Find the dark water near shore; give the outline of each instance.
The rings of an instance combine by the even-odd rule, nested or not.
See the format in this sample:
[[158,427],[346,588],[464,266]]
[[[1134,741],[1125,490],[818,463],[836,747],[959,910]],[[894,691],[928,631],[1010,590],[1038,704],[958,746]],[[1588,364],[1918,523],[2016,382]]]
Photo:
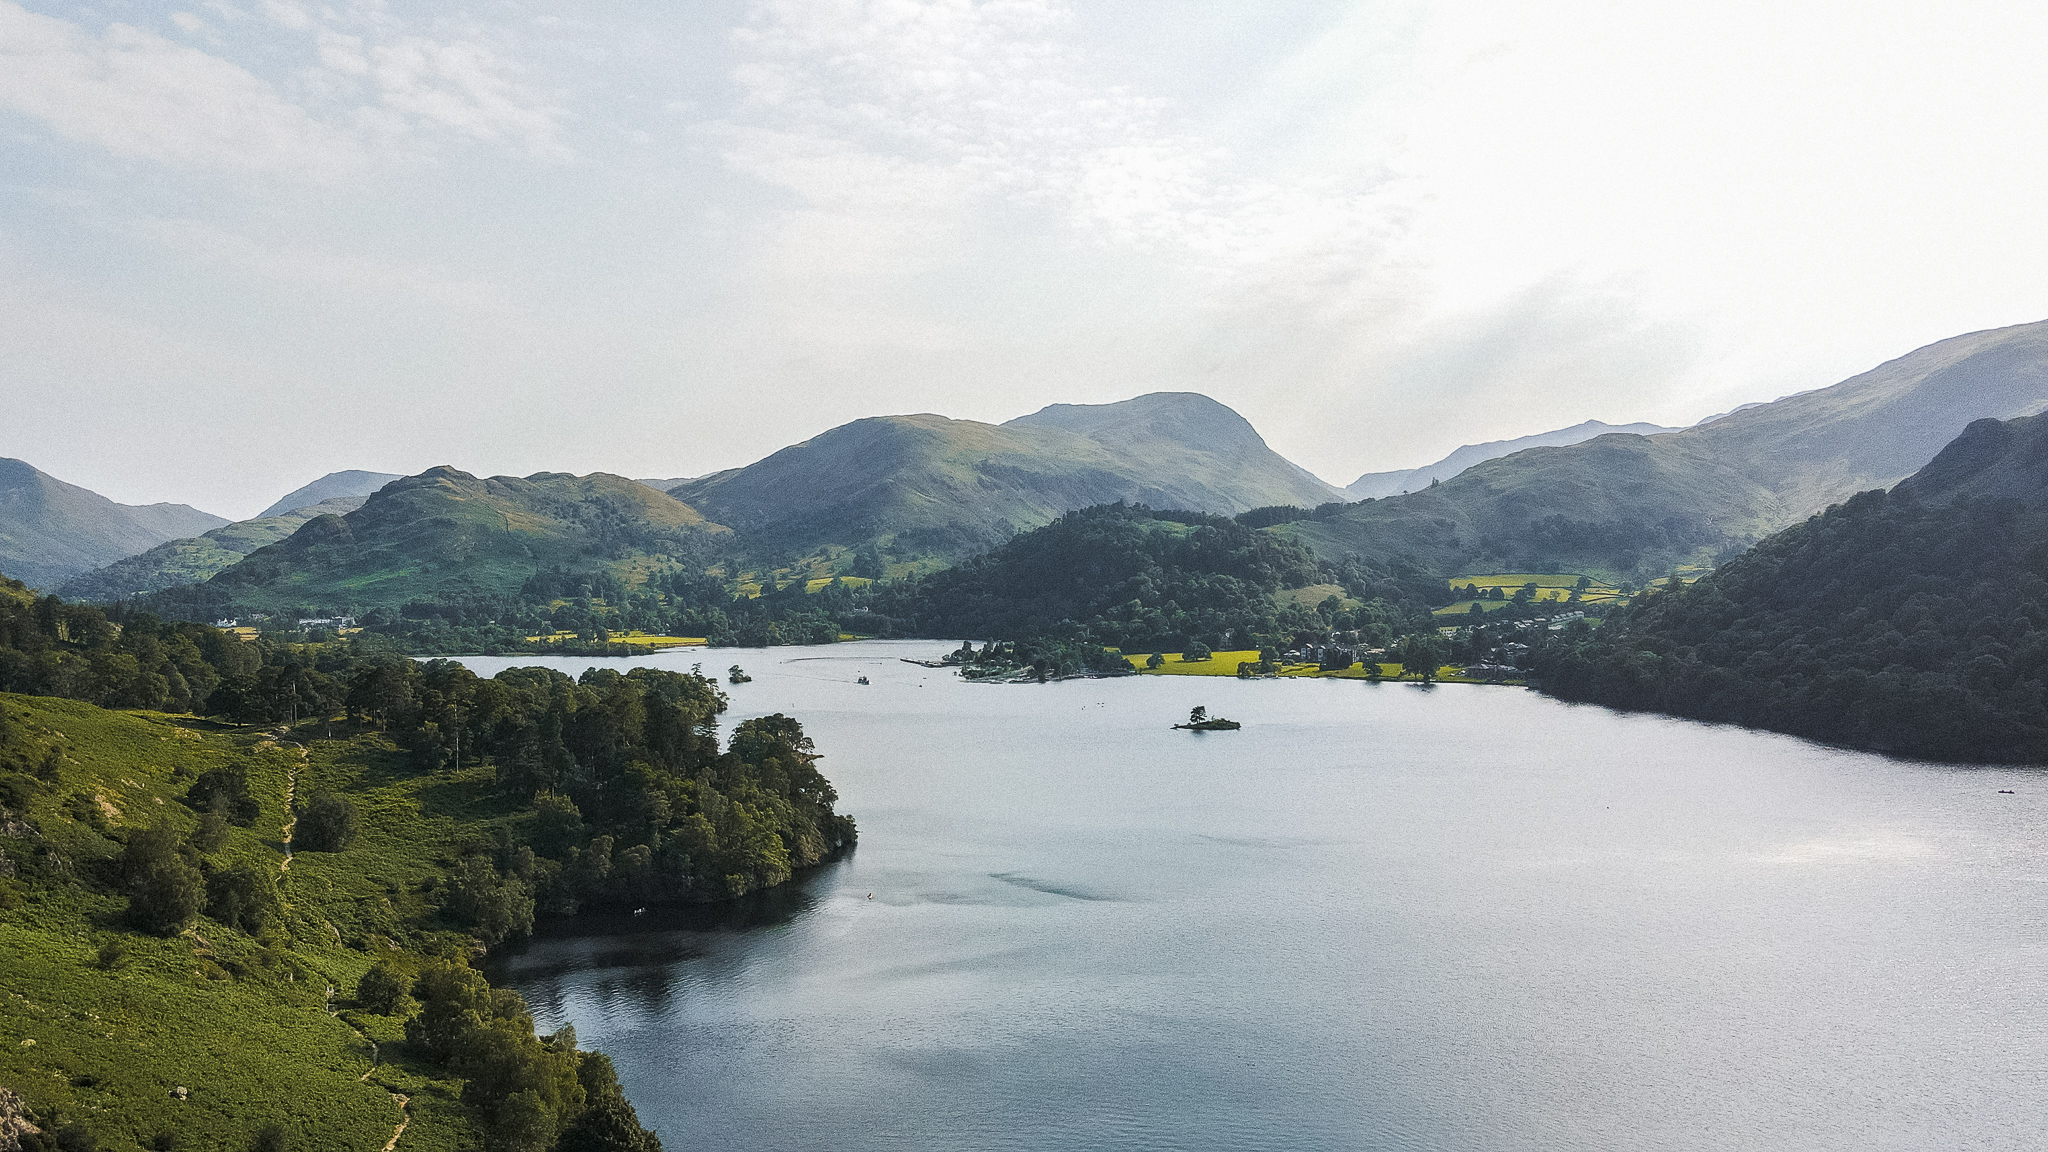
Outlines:
[[[2048,1134],[2048,778],[2032,772],[1902,763],[1755,733],[1562,705],[1519,689],[1153,678],[1030,686],[976,686],[896,660],[944,650],[929,643],[668,654],[663,667],[746,665],[729,720],[780,710],[803,720],[863,837],[852,856],[754,904],[709,913],[582,921],[508,959],[500,974],[528,997],[544,1027],[573,1020],[584,1044],[611,1054],[641,1115],[675,1152],[697,1149],[1825,1149],[2040,1148]],[[1235,734],[1167,731],[1194,703],[1247,724]],[[474,658],[479,672],[538,661]],[[549,661],[572,672],[602,661]]]

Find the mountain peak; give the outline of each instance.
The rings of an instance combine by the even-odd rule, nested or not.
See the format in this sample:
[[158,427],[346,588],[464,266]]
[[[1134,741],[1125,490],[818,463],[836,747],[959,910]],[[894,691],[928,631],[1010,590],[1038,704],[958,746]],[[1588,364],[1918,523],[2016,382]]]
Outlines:
[[360,470],[345,470],[330,473],[284,496],[252,519],[261,519],[281,515],[331,499],[342,497],[367,497],[388,483],[400,479],[400,475]]
[[1250,422],[1230,407],[1203,394],[1190,392],[1155,392],[1108,404],[1053,404],[1005,423],[1004,427],[1055,427],[1097,439],[1133,432],[1213,450],[1239,448],[1265,449],[1269,447]]

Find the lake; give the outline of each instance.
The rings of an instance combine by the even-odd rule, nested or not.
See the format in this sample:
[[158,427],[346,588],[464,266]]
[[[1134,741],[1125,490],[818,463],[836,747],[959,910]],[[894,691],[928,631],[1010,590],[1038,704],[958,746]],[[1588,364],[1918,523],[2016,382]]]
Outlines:
[[[729,688],[736,720],[777,710],[800,718],[862,834],[855,853],[785,888],[734,908],[573,921],[500,962],[496,975],[526,995],[544,1029],[573,1021],[583,1045],[610,1053],[641,1116],[673,1150],[2038,1148],[2048,1127],[2048,781],[2032,771],[1904,763],[1767,734],[1563,704],[1513,688],[1158,677],[1021,686],[976,685],[898,659],[939,656],[945,643],[872,642],[813,648],[673,652],[642,661],[671,668],[744,666],[755,682]],[[1245,723],[1238,733],[1170,732],[1195,704]],[[575,673],[602,660],[470,658],[479,673],[540,662]]]

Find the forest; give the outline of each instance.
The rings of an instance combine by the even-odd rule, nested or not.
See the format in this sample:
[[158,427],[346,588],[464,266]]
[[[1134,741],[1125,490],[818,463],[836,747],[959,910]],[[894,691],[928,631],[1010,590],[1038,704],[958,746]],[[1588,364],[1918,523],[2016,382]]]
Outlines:
[[1564,698],[1772,729],[1848,746],[1917,757],[1986,762],[2037,762],[2048,757],[2048,688],[2048,535],[2038,514],[2010,497],[1921,502],[1909,491],[1868,491],[1766,540],[1693,586],[1654,589],[1593,632],[1548,644],[1534,657],[1547,691]]
[[[1393,574],[1350,563],[1329,566],[1299,545],[1236,520],[1201,513],[1153,510],[1140,505],[1108,504],[1075,511],[953,568],[879,587],[870,600],[874,613],[891,618],[898,635],[1087,644],[1130,652],[1179,651],[1197,643],[1219,650],[1258,648],[1266,640],[1307,631],[1358,630],[1376,645],[1427,622],[1430,595],[1443,599],[1443,585],[1416,571]],[[1359,607],[1276,603],[1273,592],[1323,583],[1340,585]]]

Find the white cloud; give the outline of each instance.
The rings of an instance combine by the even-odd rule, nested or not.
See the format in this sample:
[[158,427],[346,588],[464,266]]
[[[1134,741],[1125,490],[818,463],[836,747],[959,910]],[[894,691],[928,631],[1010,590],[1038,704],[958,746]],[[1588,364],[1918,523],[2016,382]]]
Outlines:
[[0,106],[41,121],[69,140],[96,145],[121,158],[156,162],[177,167],[245,172],[326,175],[349,167],[358,159],[353,145],[283,98],[273,86],[232,63],[125,24],[111,24],[99,35],[0,0]]
[[[371,6],[314,11],[286,0],[265,0],[261,9],[272,25],[304,43],[309,60],[300,70],[271,80],[235,61],[236,52],[208,36],[213,53],[182,45],[130,24],[113,23],[96,33],[76,23],[30,12],[8,0],[0,0],[0,105],[38,120],[66,139],[102,147],[116,156],[192,170],[269,173],[320,179],[363,165],[372,149],[385,158],[428,155],[442,133],[504,146],[531,157],[558,160],[570,154],[560,138],[565,111],[531,85],[507,48],[476,28],[422,32]],[[262,39],[233,45],[254,60],[272,65],[285,45]],[[210,31],[201,16],[182,11],[167,18],[188,35]],[[217,2],[207,8],[231,23],[242,16],[238,10]],[[401,139],[417,146],[394,154],[390,146]]]
[[447,127],[479,140],[517,142],[535,156],[558,158],[568,155],[557,135],[563,113],[521,82],[507,62],[485,45],[469,40],[440,41],[407,34],[370,47],[366,55],[345,56],[343,70],[356,75],[366,71],[375,84],[382,106],[394,112]]

